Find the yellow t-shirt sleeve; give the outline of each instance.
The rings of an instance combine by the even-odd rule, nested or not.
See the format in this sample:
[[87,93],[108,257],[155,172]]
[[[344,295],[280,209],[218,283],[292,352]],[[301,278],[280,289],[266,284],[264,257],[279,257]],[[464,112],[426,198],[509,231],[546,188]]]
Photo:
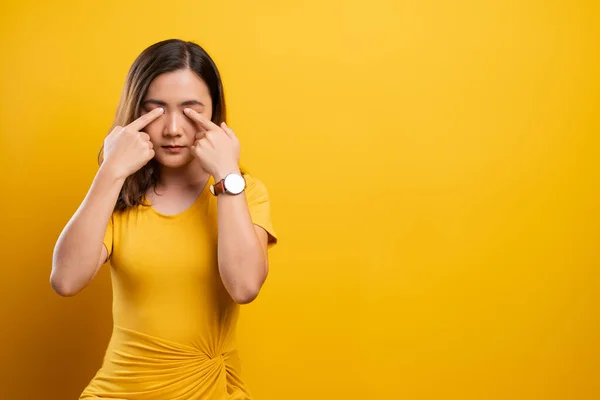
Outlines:
[[113,233],[114,225],[113,221],[114,215],[110,217],[109,222],[105,232],[104,237],[103,243],[106,248],[108,252],[107,260],[109,259],[112,254],[113,246],[113,239],[114,235]]
[[278,239],[271,220],[270,203],[269,195],[265,186],[261,181],[249,175],[245,175],[246,183],[246,196],[249,210],[253,224],[262,227],[268,233],[269,239],[268,243],[270,248],[277,243]]

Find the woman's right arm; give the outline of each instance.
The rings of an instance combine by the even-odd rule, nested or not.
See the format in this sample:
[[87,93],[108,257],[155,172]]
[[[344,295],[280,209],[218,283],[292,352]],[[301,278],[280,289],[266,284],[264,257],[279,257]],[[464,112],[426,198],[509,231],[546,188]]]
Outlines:
[[102,164],[83,202],[69,221],[61,233],[54,248],[52,268],[50,279],[53,288],[60,296],[73,296],[82,290],[94,277],[99,269],[107,260],[108,251],[103,244],[104,235],[121,189],[125,180],[119,176],[106,164]]
[[103,243],[106,230],[120,192],[126,178],[141,168],[154,157],[155,152],[149,136],[140,130],[164,113],[161,107],[145,114],[125,127],[117,126],[104,140],[104,160],[83,202],[62,231],[55,245],[50,280],[51,285],[58,294],[64,296],[73,296],[85,288],[94,277],[101,265],[106,262],[108,252]]

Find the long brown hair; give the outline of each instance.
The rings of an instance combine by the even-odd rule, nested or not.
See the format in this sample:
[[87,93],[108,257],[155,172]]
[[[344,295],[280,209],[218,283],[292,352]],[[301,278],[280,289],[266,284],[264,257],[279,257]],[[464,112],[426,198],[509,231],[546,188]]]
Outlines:
[[[226,108],[223,87],[219,72],[213,60],[203,48],[196,43],[183,41],[178,39],[170,39],[153,44],[145,49],[136,59],[129,70],[123,90],[121,95],[114,122],[109,132],[117,126],[125,126],[141,116],[141,105],[151,83],[156,77],[162,74],[187,68],[196,73],[207,85],[211,96],[213,110],[211,119],[215,124],[219,125],[226,120]],[[159,176],[159,170],[157,160],[153,159],[146,165],[126,179],[122,188],[115,206],[115,211],[122,211],[132,207],[144,204],[144,194],[157,183]],[[102,165],[104,145],[98,155],[98,163]]]

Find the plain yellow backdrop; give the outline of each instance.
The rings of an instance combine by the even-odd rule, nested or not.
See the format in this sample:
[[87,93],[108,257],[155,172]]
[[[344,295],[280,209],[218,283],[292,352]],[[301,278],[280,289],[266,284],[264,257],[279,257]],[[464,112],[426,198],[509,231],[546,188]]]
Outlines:
[[110,277],[106,268],[88,289],[73,299],[54,296],[48,283],[54,241],[84,196],[96,170],[96,154],[112,119],[128,67],[147,45],[173,37],[199,42],[215,58],[224,78],[230,125],[241,139],[243,164],[269,187],[280,244],[271,252],[271,275],[258,301],[244,308],[239,330],[245,377],[257,400],[335,399],[586,400],[600,398],[600,310],[599,119],[599,3],[591,0],[521,1],[418,0],[191,1],[10,1],[0,5],[0,157],[2,278],[0,282],[0,383],[2,399],[75,399],[101,363],[111,327]]

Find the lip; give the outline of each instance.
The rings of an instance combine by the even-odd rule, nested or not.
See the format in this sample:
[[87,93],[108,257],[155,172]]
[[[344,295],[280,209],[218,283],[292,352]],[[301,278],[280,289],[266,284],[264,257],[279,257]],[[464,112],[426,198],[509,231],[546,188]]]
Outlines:
[[187,147],[185,146],[160,146],[168,152],[173,153],[178,153],[182,151]]

